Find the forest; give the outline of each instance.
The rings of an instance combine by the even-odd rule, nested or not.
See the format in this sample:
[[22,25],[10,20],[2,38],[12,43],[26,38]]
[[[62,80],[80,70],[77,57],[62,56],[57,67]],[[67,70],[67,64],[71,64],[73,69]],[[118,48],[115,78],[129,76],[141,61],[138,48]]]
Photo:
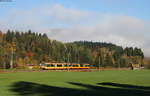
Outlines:
[[40,63],[47,62],[58,62],[79,63],[87,63],[94,67],[123,67],[130,67],[132,63],[133,64],[141,64],[141,66],[145,66],[143,65],[147,63],[146,62],[143,51],[139,48],[128,47],[124,48],[111,43],[102,42],[82,41],[68,42],[66,43],[55,40],[50,39],[46,34],[42,33],[33,32],[30,30],[27,32],[22,32],[9,30],[6,32],[1,32],[0,30],[0,68],[25,68],[28,64],[39,65]]

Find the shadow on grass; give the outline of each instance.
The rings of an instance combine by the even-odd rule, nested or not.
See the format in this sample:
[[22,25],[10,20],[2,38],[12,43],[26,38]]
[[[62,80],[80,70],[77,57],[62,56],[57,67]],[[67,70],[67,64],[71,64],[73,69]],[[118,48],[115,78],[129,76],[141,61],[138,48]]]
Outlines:
[[87,89],[79,89],[69,88],[59,87],[51,86],[40,84],[30,82],[26,82],[22,81],[23,82],[16,82],[16,83],[12,85],[10,90],[17,93],[20,96],[52,96],[150,96],[150,90],[146,89],[145,91],[144,87],[145,89],[144,85],[143,87],[136,86],[132,87],[129,87],[134,85],[129,85],[128,84],[129,88],[127,87],[121,86],[125,84],[110,83],[104,84],[106,83],[100,83],[97,85],[107,85],[116,86],[117,84],[117,87],[119,86],[120,88],[112,88],[108,87],[98,86],[86,84],[71,82],[67,82],[70,84],[82,87],[84,87]]
[[115,83],[105,82],[103,83],[97,83],[100,85],[106,85],[110,86],[119,87],[131,89],[142,90],[144,90],[147,91],[145,90],[150,91],[150,87],[140,86],[131,85],[127,84],[123,84]]

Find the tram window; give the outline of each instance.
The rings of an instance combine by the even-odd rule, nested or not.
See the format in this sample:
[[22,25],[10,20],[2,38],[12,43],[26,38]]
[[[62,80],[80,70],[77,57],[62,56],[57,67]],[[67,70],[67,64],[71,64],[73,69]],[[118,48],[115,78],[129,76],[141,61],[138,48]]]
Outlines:
[[55,65],[53,64],[51,64],[51,67],[55,67]]
[[47,65],[47,67],[52,67],[49,65]]
[[73,67],[78,67],[78,65],[73,65]]
[[89,67],[89,65],[85,65],[85,67]]
[[66,63],[64,66],[64,67],[68,67]]
[[62,67],[62,65],[58,64],[57,67]]
[[70,64],[69,67],[72,67],[72,64]]
[[55,67],[54,64],[48,64],[47,67]]
[[64,67],[71,67],[72,65],[65,64]]
[[80,64],[80,67],[84,67],[83,64]]

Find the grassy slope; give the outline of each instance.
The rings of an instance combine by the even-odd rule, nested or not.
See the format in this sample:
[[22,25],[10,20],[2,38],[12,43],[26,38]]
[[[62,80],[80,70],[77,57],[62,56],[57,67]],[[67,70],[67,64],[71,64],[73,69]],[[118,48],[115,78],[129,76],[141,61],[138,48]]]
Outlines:
[[[126,71],[111,71],[91,72],[34,72],[30,73],[30,72],[10,73],[1,73],[0,76],[0,96],[17,96],[15,95],[22,96],[70,96],[70,94],[75,94],[71,96],[88,96],[92,95],[97,96],[101,95],[106,96],[116,96],[114,95],[123,96],[132,96],[135,94],[135,96],[149,96],[146,94],[150,94],[149,87],[145,87],[150,85],[150,70],[139,70],[131,71],[133,70],[128,70]],[[140,90],[142,89],[143,90],[148,89],[148,91],[144,92]],[[97,84],[99,83],[104,83],[102,84]],[[41,91],[41,90],[45,90],[46,91]],[[132,91],[132,90],[136,90],[137,91]],[[67,93],[67,92],[71,92],[72,93]],[[142,92],[140,93],[136,93],[137,92]],[[129,85],[124,85],[127,84]],[[83,90],[85,91],[80,91]],[[125,93],[128,92],[130,93]],[[144,93],[143,95],[141,94]]]

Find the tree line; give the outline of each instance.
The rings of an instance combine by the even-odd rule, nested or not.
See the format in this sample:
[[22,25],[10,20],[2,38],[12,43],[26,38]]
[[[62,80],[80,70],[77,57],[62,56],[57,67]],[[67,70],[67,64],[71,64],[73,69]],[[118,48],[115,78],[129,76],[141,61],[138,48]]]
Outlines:
[[29,64],[38,65],[43,62],[55,62],[82,63],[87,63],[91,65],[91,66],[100,67],[129,67],[132,63],[137,64],[141,64],[141,65],[145,64],[144,54],[142,50],[139,48],[128,47],[124,48],[121,47],[111,43],[100,42],[84,41],[77,41],[69,43],[63,43],[59,41],[49,39],[47,35],[39,33],[33,32],[30,30],[27,32],[22,32],[9,30],[5,33],[4,33],[0,31],[0,68],[25,68],[25,66]]

